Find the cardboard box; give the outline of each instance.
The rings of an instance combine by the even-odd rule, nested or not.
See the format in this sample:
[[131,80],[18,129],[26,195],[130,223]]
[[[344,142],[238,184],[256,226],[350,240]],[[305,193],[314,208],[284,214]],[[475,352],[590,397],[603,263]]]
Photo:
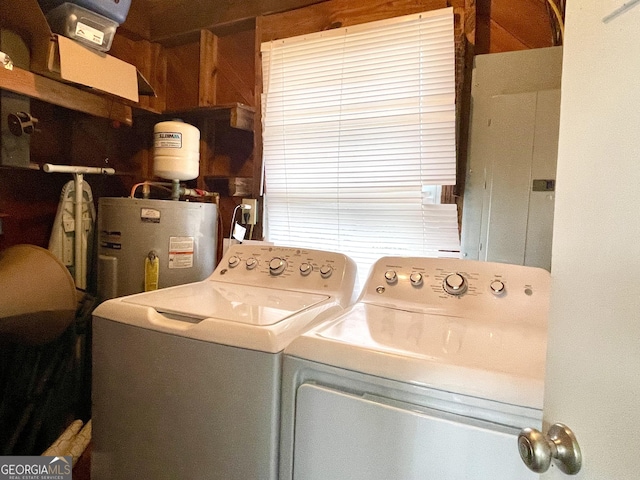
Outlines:
[[89,87],[135,102],[139,102],[139,95],[156,95],[148,82],[134,66],[107,54],[102,53],[84,46],[66,37],[53,34],[37,0],[0,0],[0,27],[15,31],[29,45],[31,52],[30,71],[59,80]]

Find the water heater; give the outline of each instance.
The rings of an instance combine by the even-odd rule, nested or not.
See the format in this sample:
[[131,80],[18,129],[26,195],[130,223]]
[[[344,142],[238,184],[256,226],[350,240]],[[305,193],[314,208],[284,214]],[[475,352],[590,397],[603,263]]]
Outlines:
[[104,197],[99,200],[98,211],[98,295],[100,300],[202,280],[209,276],[215,268],[217,240],[217,206],[213,203],[130,198],[112,198]]

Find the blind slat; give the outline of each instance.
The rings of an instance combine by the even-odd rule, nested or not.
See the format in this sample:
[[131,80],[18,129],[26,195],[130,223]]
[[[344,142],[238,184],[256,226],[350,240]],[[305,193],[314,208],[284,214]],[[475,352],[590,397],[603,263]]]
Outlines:
[[455,124],[455,64],[452,8],[265,43],[261,46],[263,68],[264,94],[262,100],[266,230],[268,240],[284,245],[337,250],[350,255],[366,271],[379,256],[399,254],[453,256],[459,247],[456,205],[436,205],[440,185],[455,184],[456,164]]

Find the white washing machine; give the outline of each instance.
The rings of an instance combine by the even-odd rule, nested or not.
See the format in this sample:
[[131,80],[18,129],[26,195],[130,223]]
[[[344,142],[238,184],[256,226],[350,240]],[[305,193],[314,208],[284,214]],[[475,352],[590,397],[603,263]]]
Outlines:
[[283,372],[280,480],[522,480],[539,478],[521,463],[516,438],[521,428],[541,426],[550,274],[539,268],[453,259],[405,258],[386,257],[376,262],[358,301],[350,308],[301,335],[285,349]]
[[168,479],[179,480],[201,479],[240,480],[277,478],[277,466],[282,351],[291,340],[307,329],[344,308],[350,302],[356,273],[355,262],[341,254],[312,250],[258,245],[236,245],[231,247],[211,276],[203,281],[110,300],[100,305],[93,313],[92,480]]

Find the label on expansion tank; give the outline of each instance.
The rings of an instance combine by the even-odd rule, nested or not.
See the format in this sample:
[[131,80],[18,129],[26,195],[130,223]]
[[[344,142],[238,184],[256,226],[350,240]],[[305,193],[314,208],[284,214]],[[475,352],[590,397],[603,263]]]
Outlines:
[[168,268],[172,269],[183,268],[193,268],[194,250],[195,242],[193,237],[170,237],[169,246],[169,257]]
[[182,148],[182,133],[178,132],[156,132],[154,135],[154,148]]

